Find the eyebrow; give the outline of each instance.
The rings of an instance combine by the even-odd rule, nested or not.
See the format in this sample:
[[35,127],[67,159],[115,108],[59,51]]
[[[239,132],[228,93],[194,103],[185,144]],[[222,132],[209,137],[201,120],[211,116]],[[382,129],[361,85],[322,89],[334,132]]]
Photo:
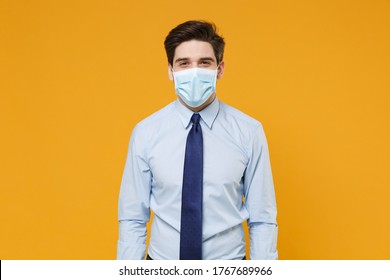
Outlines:
[[205,58],[200,58],[200,61],[206,61],[204,60],[209,61],[215,62],[215,59],[211,57],[203,57]]
[[175,60],[174,63],[180,62],[183,61],[187,61],[191,59],[188,58],[179,58]]
[[[215,62],[215,59],[211,57],[202,57],[198,60],[201,61],[210,61]],[[191,59],[187,57],[183,58],[179,58],[174,61],[174,63],[177,63],[183,61],[188,61]]]

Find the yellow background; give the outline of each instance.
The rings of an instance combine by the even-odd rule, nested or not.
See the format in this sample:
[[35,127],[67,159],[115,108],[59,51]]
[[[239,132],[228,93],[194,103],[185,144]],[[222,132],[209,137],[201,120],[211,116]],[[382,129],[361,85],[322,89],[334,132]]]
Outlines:
[[117,228],[117,200],[130,134],[136,123],[176,98],[172,82],[168,80],[163,40],[171,28],[188,19],[206,19],[216,23],[227,42],[225,56],[225,75],[217,86],[219,99],[262,121],[268,138],[278,206],[279,239],[278,246],[280,259],[390,259],[390,169],[390,111],[390,0],[258,1],[254,0],[226,1],[199,0],[195,1],[99,1],[95,0],[29,1],[1,0],[0,5],[0,232],[0,259],[114,259],[116,254]]

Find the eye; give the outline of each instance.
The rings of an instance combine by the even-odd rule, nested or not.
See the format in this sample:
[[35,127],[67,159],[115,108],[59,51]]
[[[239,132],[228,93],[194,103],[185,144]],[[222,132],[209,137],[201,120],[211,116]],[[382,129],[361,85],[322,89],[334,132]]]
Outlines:
[[185,61],[181,61],[180,63],[179,61],[179,67],[186,67],[190,64],[189,63]]
[[201,67],[208,68],[212,66],[213,65],[213,61],[209,60],[202,60],[199,62],[199,66]]

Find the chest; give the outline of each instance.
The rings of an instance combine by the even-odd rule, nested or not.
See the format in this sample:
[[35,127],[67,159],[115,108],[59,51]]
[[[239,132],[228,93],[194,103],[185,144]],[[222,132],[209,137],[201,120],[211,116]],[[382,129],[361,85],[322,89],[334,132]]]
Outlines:
[[[239,190],[248,160],[244,147],[241,143],[228,135],[223,134],[212,131],[203,130],[203,180],[204,188],[226,188]],[[150,150],[148,157],[148,161],[152,175],[152,191],[160,191],[176,193],[181,191],[185,153],[185,148],[188,131],[182,133],[178,133],[172,137],[161,137]]]

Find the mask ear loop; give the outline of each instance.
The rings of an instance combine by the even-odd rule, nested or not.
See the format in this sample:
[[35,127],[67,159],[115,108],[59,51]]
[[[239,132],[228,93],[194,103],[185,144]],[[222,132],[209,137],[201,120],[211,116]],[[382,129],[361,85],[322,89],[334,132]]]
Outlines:
[[172,66],[170,66],[171,75],[172,75],[174,82],[175,80],[175,73],[177,72],[174,71]]
[[219,63],[216,69],[216,79],[218,79],[219,72],[219,68],[221,64],[222,63]]

